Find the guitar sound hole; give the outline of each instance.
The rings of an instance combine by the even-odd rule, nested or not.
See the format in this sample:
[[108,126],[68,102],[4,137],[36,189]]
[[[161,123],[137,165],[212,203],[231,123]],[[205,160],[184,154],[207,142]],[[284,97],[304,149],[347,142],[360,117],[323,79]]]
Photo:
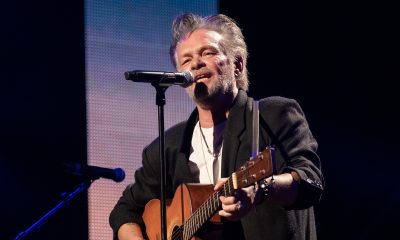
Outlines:
[[173,229],[172,233],[171,240],[183,240],[183,228],[180,226],[175,226]]

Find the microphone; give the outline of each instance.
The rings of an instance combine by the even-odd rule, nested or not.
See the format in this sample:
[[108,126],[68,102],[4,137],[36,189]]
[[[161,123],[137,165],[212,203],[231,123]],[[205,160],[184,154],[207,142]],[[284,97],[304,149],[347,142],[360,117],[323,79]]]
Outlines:
[[95,166],[85,165],[80,164],[78,163],[70,162],[65,164],[65,171],[69,173],[91,179],[91,180],[95,180],[99,178],[104,178],[114,180],[115,182],[119,182],[123,181],[125,177],[125,173],[123,169],[119,168],[112,169]]
[[132,71],[128,71],[124,73],[126,80],[131,80],[134,82],[145,82],[154,84],[158,84],[160,86],[167,87],[173,85],[179,85],[183,87],[187,87],[193,83],[194,79],[193,75],[190,71],[176,72],[149,71],[139,70]]

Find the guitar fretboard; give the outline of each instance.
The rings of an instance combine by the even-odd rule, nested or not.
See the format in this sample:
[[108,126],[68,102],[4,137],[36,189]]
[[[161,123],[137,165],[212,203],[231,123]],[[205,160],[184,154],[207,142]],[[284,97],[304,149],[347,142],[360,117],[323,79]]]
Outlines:
[[229,177],[227,181],[224,183],[223,188],[219,191],[214,193],[194,212],[191,217],[186,220],[183,226],[183,240],[189,240],[203,225],[207,221],[211,218],[221,205],[219,198],[221,196],[231,196],[234,192],[233,182],[232,177]]

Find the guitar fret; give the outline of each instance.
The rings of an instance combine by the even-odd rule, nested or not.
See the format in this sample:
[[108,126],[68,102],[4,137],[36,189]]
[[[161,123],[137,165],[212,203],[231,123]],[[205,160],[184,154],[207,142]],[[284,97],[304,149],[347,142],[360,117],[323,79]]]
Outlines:
[[228,182],[230,190],[229,195],[232,195],[233,194],[235,190],[233,186],[233,180],[231,176],[228,180]]
[[187,226],[186,222],[183,227],[183,239],[186,239],[187,237],[188,224]]
[[213,212],[212,199],[208,199],[207,202],[207,207],[208,205],[207,211],[208,209],[207,214],[207,215],[211,215]]
[[202,214],[202,221],[206,222],[205,221],[205,219],[208,213],[209,206],[208,205],[208,201],[206,201],[205,204],[206,207],[203,209]]
[[230,181],[230,177],[227,182],[226,181],[228,188],[228,195],[232,194],[231,193],[231,187],[229,183]]
[[190,223],[189,221],[189,226],[187,239],[189,239],[191,235],[192,229],[192,224],[193,226],[192,221],[192,217]]
[[196,220],[197,214],[196,214],[193,219],[191,226],[191,230],[190,235],[193,235],[194,233],[194,231],[196,227]]
[[192,217],[189,225],[189,234],[188,239],[191,234],[192,236],[193,224],[193,219]]
[[214,199],[212,198],[208,199],[210,200],[210,206],[211,204],[210,209],[211,207],[210,214],[212,214],[215,210],[215,206],[214,208],[215,203],[214,205]]
[[189,237],[194,235],[196,232],[197,230],[196,223],[194,220],[193,224],[190,234],[190,236]]
[[207,214],[208,214],[208,207],[207,200],[204,204],[204,208],[202,210],[202,215],[201,213],[202,221],[203,222],[205,222]]
[[195,221],[196,215],[195,215],[191,222],[190,236],[192,236],[194,233],[195,225]]
[[214,200],[213,202],[214,198],[213,200],[214,193],[211,197],[212,198],[209,198],[211,206],[209,207],[212,209],[211,212],[214,212]]
[[201,217],[202,223],[205,222],[208,214],[208,206],[206,202],[205,207],[204,209],[203,209]]
[[205,221],[205,217],[207,209],[205,208],[200,212],[199,219],[199,223],[198,228],[200,228]]
[[227,196],[231,196],[234,190],[233,185],[232,179],[231,177],[224,183],[223,187],[220,191],[213,193],[211,197],[204,202],[187,220],[184,225],[185,227],[183,230],[183,239],[190,239],[212,215],[220,206],[219,198],[222,194],[227,197]]
[[197,215],[193,215],[195,216],[192,218],[191,224],[190,235],[192,235],[194,231],[196,224],[196,219]]
[[204,210],[205,209],[201,209],[199,212],[198,217],[197,215],[196,229],[199,228],[200,225],[202,221],[202,214]]
[[192,216],[188,218],[184,225],[185,225],[183,237],[185,239],[190,239],[201,227],[208,219],[211,215],[219,206],[219,194],[218,192],[213,194],[211,198],[207,199],[192,215]]
[[198,228],[200,224],[202,219],[201,220],[202,216],[203,208],[200,208],[198,213],[196,217],[196,226],[195,224],[196,229]]
[[226,196],[226,182],[223,187],[224,196]]
[[219,193],[218,192],[214,194],[213,195],[214,209],[215,211],[218,207],[219,203]]
[[[191,235],[193,223],[193,217],[195,217],[195,215],[193,215],[189,217],[185,224],[186,228],[185,231],[186,229],[185,239],[189,239],[192,234]],[[197,212],[192,213],[194,214]]]
[[183,235],[182,233],[183,239],[186,239],[186,236],[187,226],[183,225],[182,228],[183,226]]
[[232,193],[230,182],[229,184],[230,180],[229,178],[227,182],[226,181],[228,192],[226,193],[228,197],[229,195],[230,197],[231,191]]

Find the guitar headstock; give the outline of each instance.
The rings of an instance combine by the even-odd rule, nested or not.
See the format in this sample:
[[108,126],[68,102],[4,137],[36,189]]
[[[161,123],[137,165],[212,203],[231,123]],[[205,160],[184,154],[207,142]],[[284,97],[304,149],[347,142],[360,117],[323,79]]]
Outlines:
[[267,147],[254,158],[248,161],[237,171],[232,174],[232,177],[234,189],[237,189],[247,187],[262,179],[272,176],[274,169],[273,148]]

